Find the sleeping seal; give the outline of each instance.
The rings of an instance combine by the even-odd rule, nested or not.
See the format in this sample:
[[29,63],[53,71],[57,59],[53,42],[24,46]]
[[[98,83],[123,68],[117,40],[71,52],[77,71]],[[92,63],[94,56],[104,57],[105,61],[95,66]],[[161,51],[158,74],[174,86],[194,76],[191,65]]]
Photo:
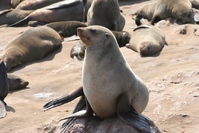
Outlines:
[[126,47],[131,49],[139,53],[140,53],[141,56],[150,56],[155,54],[161,51],[165,44],[166,46],[167,44],[165,38],[165,36],[161,30],[152,26],[144,25],[142,25],[135,28],[131,34],[131,38],[129,44],[126,45]]
[[60,47],[63,40],[63,39],[56,31],[49,27],[45,26],[39,26],[41,27],[37,27],[29,29],[22,34],[18,37],[13,40],[7,45],[3,51],[1,58],[4,62],[8,72],[9,71],[13,68],[13,67],[30,62],[36,61],[41,59],[49,53],[54,50]]

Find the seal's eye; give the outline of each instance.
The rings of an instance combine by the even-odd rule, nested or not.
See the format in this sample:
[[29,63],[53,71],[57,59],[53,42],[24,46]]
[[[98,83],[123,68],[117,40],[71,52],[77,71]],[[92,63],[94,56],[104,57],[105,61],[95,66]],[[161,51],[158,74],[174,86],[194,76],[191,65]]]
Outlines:
[[91,34],[92,33],[95,33],[97,31],[94,29],[90,29]]

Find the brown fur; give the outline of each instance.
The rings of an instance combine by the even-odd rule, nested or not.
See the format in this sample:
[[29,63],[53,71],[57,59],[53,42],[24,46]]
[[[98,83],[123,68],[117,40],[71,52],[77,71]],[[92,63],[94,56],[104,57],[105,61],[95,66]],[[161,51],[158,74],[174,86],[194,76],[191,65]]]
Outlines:
[[1,58],[4,62],[8,71],[12,69],[13,67],[26,63],[35,61],[41,59],[49,53],[55,49],[61,46],[61,42],[63,41],[59,34],[54,30],[53,29],[46,26],[42,26],[40,27],[32,28],[28,30],[18,37],[10,42],[6,47],[4,50]]

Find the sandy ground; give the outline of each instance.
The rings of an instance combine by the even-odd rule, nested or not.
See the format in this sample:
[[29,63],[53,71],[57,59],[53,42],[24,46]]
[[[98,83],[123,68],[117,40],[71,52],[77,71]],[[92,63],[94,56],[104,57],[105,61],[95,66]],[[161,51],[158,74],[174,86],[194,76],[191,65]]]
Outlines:
[[[165,33],[168,44],[158,56],[154,57],[142,57],[137,53],[124,47],[121,50],[134,72],[145,81],[150,93],[150,99],[147,107],[143,114],[151,118],[160,129],[162,132],[171,133],[199,133],[199,30],[199,25],[185,25],[171,24],[167,21],[162,21],[156,25]],[[6,118],[0,120],[0,133],[51,133],[59,131],[59,126],[63,123],[59,121],[62,117],[63,118],[71,113],[77,101],[77,100],[45,112],[41,111],[43,105],[47,102],[62,95],[66,94],[82,85],[81,81],[82,73],[82,62],[77,61],[70,58],[70,51],[73,45],[77,43],[77,41],[68,42],[66,38],[60,49],[39,61],[24,65],[15,69],[11,73],[19,76],[26,80],[30,83],[26,89],[10,93],[5,100],[8,105]],[[151,1],[147,1],[133,0],[135,1],[123,2],[120,3],[122,9],[126,20],[126,24],[124,30],[131,32],[135,24],[131,17],[130,12],[137,9],[142,5]],[[0,28],[0,53],[1,55],[5,46],[13,39],[18,36],[31,27],[19,27],[15,28],[11,27],[6,28]],[[179,33],[183,27],[187,31],[184,35]]]

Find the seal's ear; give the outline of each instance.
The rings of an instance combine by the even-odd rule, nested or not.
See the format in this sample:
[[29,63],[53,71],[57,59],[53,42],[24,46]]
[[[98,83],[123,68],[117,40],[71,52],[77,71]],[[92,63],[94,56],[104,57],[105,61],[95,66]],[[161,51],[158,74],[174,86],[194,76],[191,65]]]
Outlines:
[[106,37],[109,38],[110,37],[109,33],[106,33]]

